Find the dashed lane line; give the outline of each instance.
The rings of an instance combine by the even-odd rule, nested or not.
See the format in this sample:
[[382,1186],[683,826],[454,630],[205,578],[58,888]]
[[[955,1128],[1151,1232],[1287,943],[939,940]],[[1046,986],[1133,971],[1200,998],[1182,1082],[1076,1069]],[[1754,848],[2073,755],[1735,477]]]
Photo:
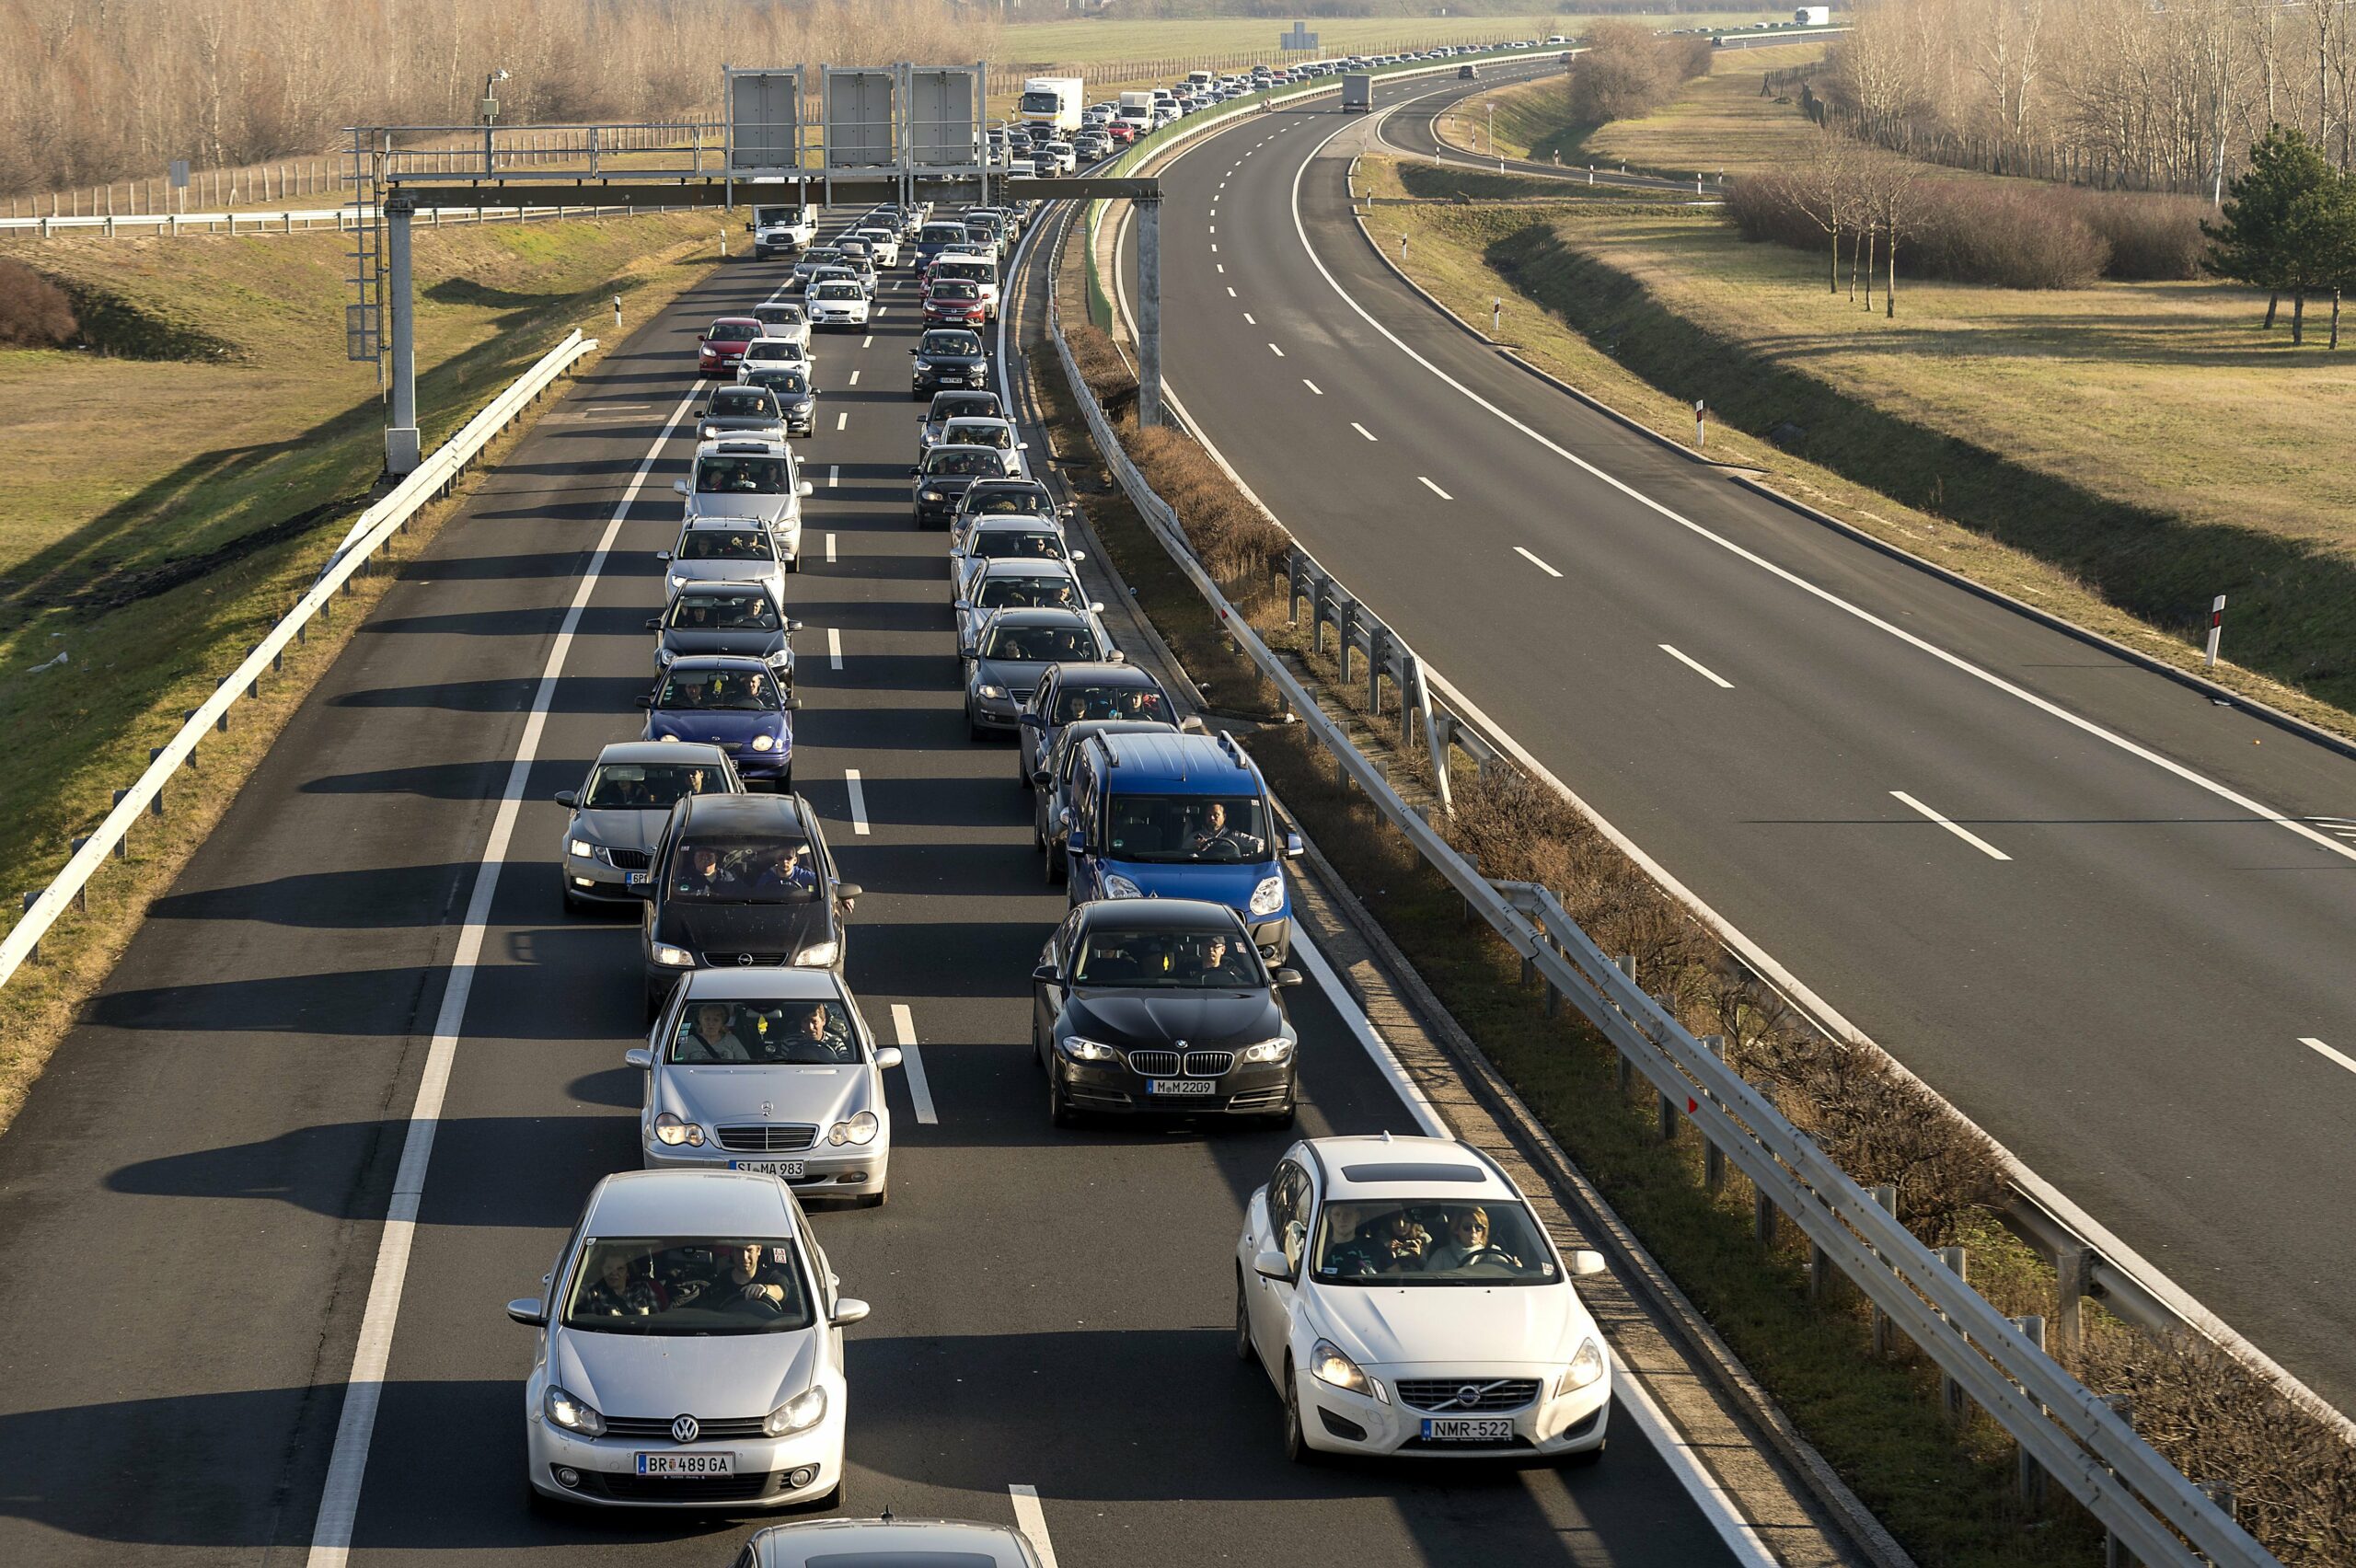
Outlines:
[[1992,859],[2008,862],[2013,858],[1982,838],[1961,826],[1905,791],[1891,790],[1892,797],[1942,828],[1970,845]]
[[860,771],[855,769],[846,769],[845,776],[849,809],[855,836],[868,836],[871,830],[867,813]]
[[1560,579],[1565,574],[1524,547],[1515,546],[1514,551],[1553,578]]
[[1723,689],[1732,689],[1732,683],[1724,679],[1714,671],[1670,644],[1663,643],[1657,646],[1670,656]]
[[903,1066],[918,1121],[922,1124],[937,1124],[939,1119],[919,1048],[911,1011],[906,1003],[894,1003],[891,1009],[897,1042],[903,1052]]

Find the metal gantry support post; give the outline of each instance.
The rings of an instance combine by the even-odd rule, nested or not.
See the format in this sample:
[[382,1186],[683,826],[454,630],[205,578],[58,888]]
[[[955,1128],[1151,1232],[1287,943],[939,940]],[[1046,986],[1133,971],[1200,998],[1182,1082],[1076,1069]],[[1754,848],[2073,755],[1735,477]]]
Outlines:
[[1161,265],[1159,226],[1159,198],[1138,200],[1138,419],[1141,428],[1163,424],[1161,341]]
[[386,435],[386,469],[397,478],[416,470],[422,455],[416,405],[411,250],[411,222],[415,206],[414,199],[395,193],[385,199],[387,274],[382,308],[388,318],[390,412]]

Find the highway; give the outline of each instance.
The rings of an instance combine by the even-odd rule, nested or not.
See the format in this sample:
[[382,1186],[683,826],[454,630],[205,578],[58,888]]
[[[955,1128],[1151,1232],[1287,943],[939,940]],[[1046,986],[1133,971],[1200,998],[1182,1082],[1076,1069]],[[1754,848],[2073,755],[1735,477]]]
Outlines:
[[[1819,1015],[1878,1040],[2109,1232],[2343,1409],[2356,1408],[2356,1309],[2339,1277],[2356,1251],[2356,1212],[2340,1201],[2356,1085],[2356,997],[2347,983],[2356,899],[2356,763],[1859,545],[1672,453],[1506,362],[1403,285],[1360,237],[1344,189],[1348,158],[1385,117],[1344,117],[1326,100],[1209,134],[1163,167],[1164,373],[1180,407],[1266,505],[1465,698],[1730,930],[1746,956]],[[1392,129],[1417,123],[1472,83],[1383,86]],[[1530,307],[1507,301],[1505,337]]]
[[[788,267],[741,260],[716,269],[572,385],[398,577],[126,951],[0,1146],[0,1562],[27,1564],[471,1562],[724,1563],[747,1523],[567,1514],[527,1504],[520,1435],[531,1337],[501,1309],[532,1293],[595,1181],[636,1163],[638,956],[629,923],[565,917],[555,886],[560,806],[602,744],[636,734],[659,593],[653,555],[675,536],[698,332],[710,316],[768,297]],[[1028,1046],[1029,967],[1064,898],[1042,884],[1010,747],[967,741],[954,676],[941,535],[911,528],[906,479],[917,410],[906,380],[917,311],[903,272],[871,333],[821,335],[819,434],[807,443],[809,570],[789,582],[801,637],[798,783],[822,813],[845,875],[861,883],[848,974],[880,1040],[905,1043],[919,1070],[889,1074],[896,1147],[889,1207],[815,1216],[845,1289],[875,1308],[850,1336],[848,1509],[1016,1521],[1050,1537],[1060,1563],[1442,1564],[1572,1562],[1686,1568],[1731,1559],[1663,1461],[1627,1426],[1594,1470],[1298,1469],[1283,1462],[1274,1392],[1231,1356],[1231,1251],[1242,1205],[1289,1135],[1174,1127],[1052,1131]],[[1415,1122],[1324,992],[1288,992],[1303,1041],[1301,1133],[1415,1129]],[[1114,633],[1144,651],[1115,594]]]

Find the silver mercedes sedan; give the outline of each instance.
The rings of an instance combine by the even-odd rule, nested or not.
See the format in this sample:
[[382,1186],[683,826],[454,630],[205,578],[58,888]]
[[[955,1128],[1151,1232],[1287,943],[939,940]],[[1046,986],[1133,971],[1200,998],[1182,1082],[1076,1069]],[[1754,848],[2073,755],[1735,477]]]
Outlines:
[[508,1302],[510,1319],[537,1330],[535,1357],[524,1389],[528,1483],[540,1495],[588,1505],[710,1510],[838,1503],[842,1480],[847,1391],[840,1330],[867,1317],[868,1303],[837,1295],[837,1278],[791,1192],[775,1177],[745,1171],[631,1171],[602,1179],[543,1284],[544,1296]]
[[560,875],[565,907],[572,912],[597,905],[628,907],[636,914],[652,863],[651,854],[676,801],[686,794],[745,792],[745,786],[725,752],[716,745],[674,741],[608,744],[601,752],[580,788],[558,792],[554,800],[571,812],[562,840]]
[[659,1015],[647,1046],[628,1051],[625,1060],[643,1072],[641,1148],[646,1168],[757,1171],[781,1178],[803,1199],[846,1199],[878,1207],[887,1200],[891,1124],[882,1073],[902,1064],[900,1048],[877,1045],[849,990],[831,969],[760,967],[739,969],[705,967],[690,972]]
[[768,1527],[753,1535],[731,1568],[833,1568],[845,1564],[889,1565],[893,1568],[1040,1568],[1040,1560],[1025,1537],[1007,1527],[956,1520],[888,1517],[884,1518],[819,1520]]

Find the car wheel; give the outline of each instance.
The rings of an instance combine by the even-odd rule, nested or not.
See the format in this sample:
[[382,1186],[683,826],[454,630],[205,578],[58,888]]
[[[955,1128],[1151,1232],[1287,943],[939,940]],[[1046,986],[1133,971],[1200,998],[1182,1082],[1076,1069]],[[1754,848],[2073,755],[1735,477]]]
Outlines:
[[1043,857],[1043,883],[1052,888],[1061,881],[1061,874],[1057,858],[1057,846],[1046,845]]
[[1050,1064],[1048,1070],[1048,1102],[1051,1125],[1060,1128],[1067,1128],[1075,1124],[1077,1118],[1064,1090],[1060,1076]]
[[1293,1366],[1288,1356],[1284,1368],[1283,1388],[1284,1410],[1284,1447],[1287,1458],[1295,1464],[1305,1465],[1314,1464],[1320,1456],[1306,1441]]
[[989,733],[985,727],[976,721],[969,712],[968,721],[969,740],[977,743],[986,742],[989,737]]
[[584,915],[587,911],[584,902],[574,895],[570,887],[560,884],[560,894],[564,912],[571,916]]
[[1245,1278],[1240,1268],[1236,1275],[1236,1295],[1234,1350],[1238,1360],[1248,1365],[1256,1359],[1257,1352],[1251,1336]]

